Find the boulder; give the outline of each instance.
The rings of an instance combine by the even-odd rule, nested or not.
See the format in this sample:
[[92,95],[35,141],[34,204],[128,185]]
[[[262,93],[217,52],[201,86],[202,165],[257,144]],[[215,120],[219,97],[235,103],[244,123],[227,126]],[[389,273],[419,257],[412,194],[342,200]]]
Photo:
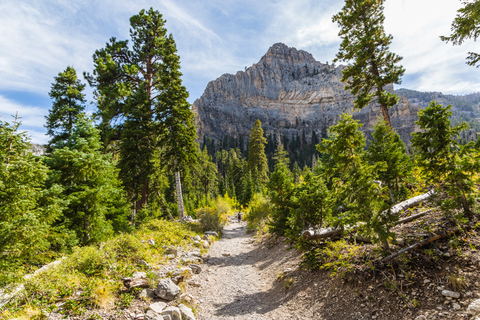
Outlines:
[[195,320],[195,317],[191,309],[189,308],[183,304],[179,304],[178,308],[179,308],[182,315],[182,319],[189,320]]
[[166,300],[175,300],[181,293],[181,289],[170,279],[162,279],[158,282],[156,290],[155,288],[155,294],[159,297]]

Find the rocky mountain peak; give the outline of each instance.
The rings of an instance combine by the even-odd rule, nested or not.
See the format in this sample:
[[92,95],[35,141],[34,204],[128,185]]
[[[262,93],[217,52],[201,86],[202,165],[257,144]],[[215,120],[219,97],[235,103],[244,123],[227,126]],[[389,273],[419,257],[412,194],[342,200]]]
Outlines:
[[276,43],[268,49],[267,53],[261,58],[258,64],[274,65],[278,63],[294,65],[302,64],[306,64],[316,62],[313,56],[308,52],[291,47],[289,47],[283,43]]
[[[198,136],[201,140],[205,136],[221,141],[227,137],[248,137],[250,130],[257,119],[259,119],[266,134],[291,138],[302,135],[324,137],[327,128],[336,123],[340,115],[345,112],[353,112],[353,116],[364,124],[363,130],[367,133],[371,133],[374,125],[381,114],[379,106],[374,104],[359,111],[354,107],[352,94],[344,90],[345,84],[341,82],[343,66],[335,66],[316,61],[310,53],[290,47],[282,43],[275,43],[258,62],[244,72],[239,70],[235,75],[226,74],[209,83],[203,95],[193,103],[193,108],[196,118]],[[416,130],[414,122],[417,118],[418,107],[410,105],[405,97],[400,104],[390,110],[392,124],[400,134],[403,140],[409,145],[410,133]],[[388,90],[393,90],[393,86],[389,86]]]

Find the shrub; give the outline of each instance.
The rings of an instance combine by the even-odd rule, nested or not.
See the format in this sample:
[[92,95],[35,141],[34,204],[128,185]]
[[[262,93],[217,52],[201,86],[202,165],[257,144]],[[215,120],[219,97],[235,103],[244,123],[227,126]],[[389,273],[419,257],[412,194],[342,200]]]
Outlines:
[[69,269],[77,271],[84,274],[88,276],[99,275],[103,274],[108,267],[108,263],[105,256],[103,252],[96,248],[90,246],[86,246],[88,247],[76,248],[72,254],[65,262]]
[[228,220],[227,214],[221,212],[215,208],[201,208],[197,210],[197,217],[198,217],[203,230],[203,231],[207,231],[212,230],[219,232],[221,231]]
[[260,193],[256,193],[249,204],[249,210],[246,212],[245,219],[247,222],[248,229],[253,230],[260,232],[266,232],[266,226],[270,216],[273,210],[273,206],[270,200]]

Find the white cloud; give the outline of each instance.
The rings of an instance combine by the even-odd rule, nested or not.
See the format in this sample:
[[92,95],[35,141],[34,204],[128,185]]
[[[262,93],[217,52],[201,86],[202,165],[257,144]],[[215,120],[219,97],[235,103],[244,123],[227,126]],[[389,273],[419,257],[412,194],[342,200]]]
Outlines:
[[0,97],[0,120],[13,123],[14,119],[12,116],[18,115],[19,120],[22,124],[19,129],[19,131],[28,131],[28,134],[31,138],[33,143],[46,143],[49,139],[45,134],[46,130],[43,126],[45,122],[45,118],[44,117],[47,112],[42,108],[34,106],[25,106],[1,96]]

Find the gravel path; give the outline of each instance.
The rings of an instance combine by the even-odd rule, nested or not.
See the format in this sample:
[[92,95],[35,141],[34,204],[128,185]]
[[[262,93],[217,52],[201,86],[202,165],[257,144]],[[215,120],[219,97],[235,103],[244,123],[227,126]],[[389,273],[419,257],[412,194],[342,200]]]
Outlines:
[[265,254],[262,255],[262,250],[254,242],[251,235],[247,234],[245,224],[234,222],[224,229],[223,237],[212,245],[204,265],[206,270],[199,275],[197,279],[202,285],[194,294],[200,304],[200,308],[198,316],[198,320],[217,319],[274,319],[273,315],[268,313],[273,310],[266,307],[264,299],[272,283],[271,274],[267,274],[263,266]]

